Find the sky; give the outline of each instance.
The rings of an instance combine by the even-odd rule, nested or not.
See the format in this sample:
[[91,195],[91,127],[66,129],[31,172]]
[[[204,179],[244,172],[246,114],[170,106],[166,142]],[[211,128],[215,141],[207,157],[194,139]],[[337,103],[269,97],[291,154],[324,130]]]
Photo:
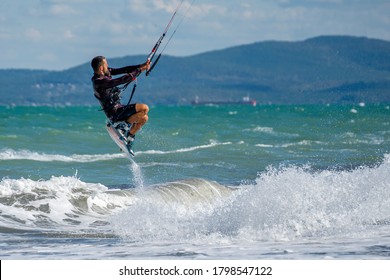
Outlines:
[[[164,30],[177,6],[183,0],[0,0],[0,69],[29,69],[64,70],[88,62],[96,55],[103,55],[108,58],[132,55],[147,55]],[[171,33],[181,21],[178,29],[165,51],[166,55],[187,56],[234,46],[272,40],[285,41],[299,41],[322,35],[345,35],[362,36],[390,41],[390,0],[184,0],[170,28]],[[170,37],[169,32],[165,41]]]

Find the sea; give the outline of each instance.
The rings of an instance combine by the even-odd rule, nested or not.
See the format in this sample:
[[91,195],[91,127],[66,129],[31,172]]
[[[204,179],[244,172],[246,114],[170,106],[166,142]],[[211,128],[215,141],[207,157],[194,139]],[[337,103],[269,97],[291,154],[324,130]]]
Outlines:
[[358,103],[350,105],[261,105],[150,106],[149,123],[136,135],[135,158],[127,158],[111,139],[105,128],[105,116],[96,106],[0,106],[0,259],[5,260],[264,260],[382,260],[390,259],[390,104],[370,104]]

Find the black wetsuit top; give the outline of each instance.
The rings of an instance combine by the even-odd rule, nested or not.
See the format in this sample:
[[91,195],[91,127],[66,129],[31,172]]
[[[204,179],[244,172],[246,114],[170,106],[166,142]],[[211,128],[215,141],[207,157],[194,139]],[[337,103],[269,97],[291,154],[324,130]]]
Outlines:
[[[116,69],[112,68],[108,68],[110,74],[108,75],[95,74],[92,78],[94,93],[95,97],[99,100],[103,110],[106,114],[108,118],[112,118],[116,113],[117,109],[124,106],[120,103],[119,90],[117,86],[128,83],[134,80],[141,72],[140,65],[136,65]],[[120,74],[127,74],[117,78],[112,78],[112,75],[118,75]]]

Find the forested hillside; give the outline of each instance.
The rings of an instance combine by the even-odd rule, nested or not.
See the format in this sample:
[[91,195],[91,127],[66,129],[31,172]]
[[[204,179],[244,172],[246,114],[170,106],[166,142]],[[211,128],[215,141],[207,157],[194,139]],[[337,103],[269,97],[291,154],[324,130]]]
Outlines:
[[[163,56],[149,77],[140,76],[134,101],[152,104],[188,104],[197,97],[201,100],[218,101],[234,101],[246,96],[256,99],[258,103],[297,103],[301,104],[318,103],[390,102],[390,42],[359,37],[341,36],[322,36],[303,41],[293,42],[268,41],[233,47],[186,57]],[[63,71],[44,71],[40,70],[6,69],[0,70],[0,104],[97,104],[92,93],[91,82],[92,70],[88,61],[83,64]],[[145,62],[146,56],[128,56],[120,58],[107,58],[111,67],[118,67]]]

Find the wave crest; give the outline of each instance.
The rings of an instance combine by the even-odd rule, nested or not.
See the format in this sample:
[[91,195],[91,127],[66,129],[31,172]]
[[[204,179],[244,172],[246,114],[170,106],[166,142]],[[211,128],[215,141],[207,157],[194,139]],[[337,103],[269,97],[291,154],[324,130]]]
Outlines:
[[55,161],[62,162],[73,162],[86,163],[90,162],[112,160],[118,158],[123,158],[125,154],[119,153],[121,154],[100,154],[92,155],[84,154],[86,155],[75,154],[67,156],[63,155],[55,154],[50,154],[35,152],[27,150],[20,150],[16,151],[12,149],[4,149],[0,151],[0,161],[13,160],[27,160],[45,162],[51,162]]
[[248,240],[292,240],[310,238],[327,237],[337,235],[362,235],[369,234],[370,230],[380,226],[388,227],[390,219],[390,180],[390,156],[386,156],[385,161],[377,167],[361,167],[351,171],[340,171],[328,170],[317,172],[308,167],[301,167],[293,166],[276,168],[270,167],[266,172],[260,173],[254,184],[246,184],[240,186],[228,196],[222,196],[210,203],[193,204],[190,208],[177,201],[168,203],[159,199],[142,199],[137,201],[136,206],[127,209],[119,214],[113,223],[116,233],[132,240],[170,240],[173,236],[177,240],[220,238],[236,238]]

